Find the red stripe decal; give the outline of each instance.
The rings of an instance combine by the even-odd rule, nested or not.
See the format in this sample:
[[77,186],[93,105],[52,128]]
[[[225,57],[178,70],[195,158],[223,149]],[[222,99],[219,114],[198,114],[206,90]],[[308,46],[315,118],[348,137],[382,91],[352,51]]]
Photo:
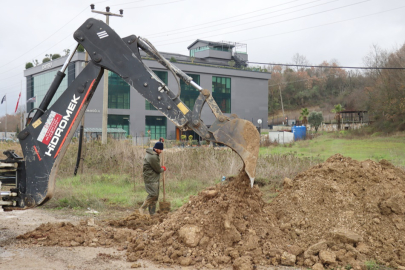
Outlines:
[[79,113],[80,112],[83,105],[86,100],[89,93],[95,81],[95,79],[94,78],[90,86],[89,87],[87,92],[73,120],[67,132],[54,157],[55,158],[56,158],[60,151],[74,123]]
[[35,145],[33,146],[36,153],[38,157],[39,161],[41,161],[41,158],[37,149]]

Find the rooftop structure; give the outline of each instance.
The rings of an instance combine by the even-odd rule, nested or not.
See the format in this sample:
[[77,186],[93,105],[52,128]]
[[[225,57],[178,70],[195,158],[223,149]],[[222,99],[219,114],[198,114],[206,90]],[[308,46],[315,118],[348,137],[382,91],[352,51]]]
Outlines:
[[234,61],[234,67],[246,67],[248,59],[247,48],[247,44],[239,43],[235,42],[225,41],[216,42],[197,39],[197,40],[187,47],[188,48],[190,57],[205,59],[223,59],[229,61],[229,62]]

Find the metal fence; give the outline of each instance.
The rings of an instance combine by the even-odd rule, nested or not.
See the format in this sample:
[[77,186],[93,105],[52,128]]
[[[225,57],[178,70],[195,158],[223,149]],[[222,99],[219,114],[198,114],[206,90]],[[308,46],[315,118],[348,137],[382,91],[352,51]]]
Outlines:
[[149,146],[150,144],[150,137],[146,137],[134,136],[136,137],[132,137],[132,141],[133,145],[145,146]]

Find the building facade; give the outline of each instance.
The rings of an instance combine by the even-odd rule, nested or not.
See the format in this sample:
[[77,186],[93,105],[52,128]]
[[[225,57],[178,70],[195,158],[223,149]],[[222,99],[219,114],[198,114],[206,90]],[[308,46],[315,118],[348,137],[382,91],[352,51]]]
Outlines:
[[[243,67],[244,62],[239,59],[247,59],[247,54],[235,60],[232,44],[222,50],[214,49],[209,43],[205,48],[198,50],[193,44],[201,46],[202,42],[199,39],[189,46],[190,56],[167,53],[161,53],[166,58],[172,60],[177,67],[193,78],[193,81],[212,92],[213,97],[225,115],[235,114],[240,118],[251,121],[257,126],[257,120],[262,118],[263,126],[267,126],[268,106],[268,81],[270,77],[270,73],[250,71]],[[108,128],[120,128],[126,130],[126,135],[156,139],[162,137],[170,140],[179,139],[181,134],[180,130],[136,91],[117,75],[109,71],[108,102]],[[27,103],[27,112],[38,107],[50,85],[56,73],[62,66],[67,57],[63,57],[23,71],[27,81],[27,98],[36,97],[35,102]],[[85,113],[85,128],[93,129],[102,127],[103,77]],[[76,53],[68,67],[67,74],[50,105],[55,101],[85,67],[85,53]],[[156,73],[159,77],[175,94],[178,90],[178,85],[172,73],[155,61],[149,58],[142,53],[144,63]],[[180,80],[181,93],[180,98],[191,110],[200,92]],[[216,120],[207,104],[202,111],[201,117],[205,124],[209,126]],[[241,68],[233,67],[238,60]],[[198,139],[198,135],[192,133],[194,139]],[[215,52],[210,53],[211,46]]]

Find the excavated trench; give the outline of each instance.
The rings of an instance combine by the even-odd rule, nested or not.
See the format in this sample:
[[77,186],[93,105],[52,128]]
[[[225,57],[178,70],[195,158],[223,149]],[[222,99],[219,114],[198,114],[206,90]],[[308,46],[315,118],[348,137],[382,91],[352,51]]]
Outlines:
[[374,260],[383,265],[405,269],[405,172],[395,167],[386,161],[375,162],[370,160],[359,162],[338,154],[330,157],[327,161],[299,174],[293,179],[285,179],[283,191],[269,204],[263,201],[261,192],[258,187],[250,188],[248,176],[244,174],[231,178],[225,183],[211,187],[190,198],[189,202],[176,211],[168,214],[157,215],[152,218],[134,213],[124,219],[98,222],[91,220],[82,221],[80,225],[74,226],[70,223],[44,224],[33,231],[17,237],[27,243],[46,245],[70,246],[112,246],[127,250],[127,261],[135,261],[142,258],[165,264],[191,265],[197,268],[216,268],[232,264],[234,269],[253,269],[255,265],[280,265],[309,267],[315,269],[352,267],[356,269],[364,268],[365,262]]

